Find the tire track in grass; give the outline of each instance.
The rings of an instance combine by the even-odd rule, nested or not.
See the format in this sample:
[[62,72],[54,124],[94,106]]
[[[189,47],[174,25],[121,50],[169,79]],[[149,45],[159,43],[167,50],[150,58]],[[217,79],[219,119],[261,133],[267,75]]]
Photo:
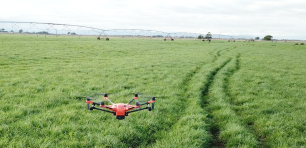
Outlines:
[[[215,75],[217,71],[226,65],[231,59],[226,59],[220,58],[216,59],[214,58],[210,63],[204,65],[198,66],[198,72],[194,74],[185,86],[184,89],[184,94],[181,95],[185,97],[185,103],[186,108],[184,110],[181,114],[181,116],[177,122],[172,126],[170,131],[160,132],[163,137],[159,139],[154,143],[150,143],[152,144],[146,146],[153,147],[206,147],[210,146],[210,144],[212,137],[209,131],[209,122],[207,116],[208,112],[202,108],[200,101],[202,95],[201,88],[204,87],[209,87],[211,77]],[[219,57],[217,53],[220,53],[221,49],[220,51],[215,52],[214,56]],[[218,68],[214,68],[216,64]],[[208,84],[203,86],[203,83]]]
[[202,107],[210,112],[209,116],[211,119],[211,133],[213,136],[213,140],[210,147],[258,147],[258,142],[255,135],[249,131],[249,129],[243,125],[243,123],[239,117],[236,113],[232,108],[231,103],[231,97],[227,94],[228,90],[226,90],[228,86],[228,80],[231,75],[237,70],[237,62],[239,62],[239,53],[235,58],[235,60],[229,60],[220,67],[215,69],[215,71],[212,71],[209,77],[209,81],[204,86],[202,100]]
[[[215,78],[215,77],[219,71],[221,69],[233,59],[230,58],[225,61],[219,66],[210,72],[207,76],[207,80],[202,87],[201,97],[200,102],[201,106],[205,111],[205,107],[209,105],[208,98],[210,88]],[[224,143],[218,139],[219,134],[219,130],[220,130],[213,121],[212,117],[211,112],[211,110],[206,110],[211,113],[208,116],[209,117],[211,121],[210,130],[212,137],[211,145],[209,146],[216,147],[225,147]]]
[[[232,107],[233,105],[234,109],[237,105],[234,103],[235,97],[231,95],[229,86],[230,86],[229,80],[231,76],[232,77],[240,68],[240,58],[241,54],[239,53],[236,57],[234,63],[234,65],[230,71],[228,77],[227,76],[224,80],[224,89],[226,94],[229,98],[229,101]],[[261,137],[257,137],[257,141],[259,146],[262,147],[264,146],[264,139],[266,138]],[[252,129],[252,125],[254,125],[254,123],[252,122],[248,122],[247,125],[244,125],[255,135],[254,129]],[[238,111],[234,110],[238,117],[241,116],[236,112]],[[240,120],[242,121],[241,118]]]
[[197,72],[193,74],[193,76],[189,78],[188,83],[185,83],[184,92],[180,94],[183,99],[182,103],[183,103],[185,107],[183,112],[179,113],[180,117],[171,128],[171,130],[167,131],[163,131],[159,132],[162,137],[158,139],[153,143],[151,143],[145,147],[203,147],[208,145],[210,138],[209,133],[204,133],[207,132],[208,124],[205,124],[206,115],[204,111],[197,103],[196,99],[195,94],[191,94],[190,87],[197,79],[196,78],[199,74],[203,67],[203,63],[201,65],[197,67]]
[[[123,143],[125,143],[127,147],[147,147],[156,143],[156,140],[160,139],[161,135],[170,131],[171,131],[173,127],[176,123],[176,121],[180,120],[182,116],[181,115],[180,110],[185,110],[187,105],[183,102],[187,101],[184,99],[189,96],[188,95],[187,93],[188,89],[187,87],[192,79],[199,71],[201,67],[200,66],[196,66],[194,70],[192,70],[188,73],[187,74],[181,83],[179,87],[180,88],[182,88],[182,91],[176,95],[176,99],[175,101],[171,101],[171,107],[169,108],[173,108],[177,111],[175,111],[176,114],[171,115],[172,120],[170,123],[166,121],[167,126],[163,126],[163,127],[157,125],[163,124],[165,117],[163,118],[157,119],[160,121],[158,121],[153,125],[150,126],[153,127],[158,127],[154,129],[152,128],[147,129],[146,132],[145,136],[151,138],[144,138],[140,139],[134,136],[130,137],[130,139],[138,139],[139,141],[135,143],[131,142],[127,143],[123,141]],[[197,64],[200,65],[204,65],[202,64]]]

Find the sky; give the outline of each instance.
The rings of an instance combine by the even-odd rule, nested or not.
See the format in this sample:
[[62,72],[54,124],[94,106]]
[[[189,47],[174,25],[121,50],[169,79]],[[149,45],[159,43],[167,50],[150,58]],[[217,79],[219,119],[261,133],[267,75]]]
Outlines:
[[248,35],[262,38],[266,35],[271,35],[276,39],[306,39],[306,0],[210,0],[152,0],[148,1],[144,0],[82,0],[84,1],[75,0],[1,0],[0,17],[0,21],[40,22],[66,24],[81,25],[104,29],[138,29],[155,30],[167,32],[181,32],[200,33],[205,34],[210,31],[213,34],[236,35]]

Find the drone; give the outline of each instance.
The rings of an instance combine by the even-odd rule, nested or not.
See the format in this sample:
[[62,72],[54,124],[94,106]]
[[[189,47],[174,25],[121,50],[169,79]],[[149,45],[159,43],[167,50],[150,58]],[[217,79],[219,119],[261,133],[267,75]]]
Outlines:
[[[151,98],[151,101],[149,101],[145,103],[141,103],[138,101],[136,101],[136,105],[130,105],[134,100],[138,99],[138,93],[136,93],[134,94],[134,98],[128,103],[127,104],[121,103],[114,103],[108,98],[108,94],[104,93],[101,93],[97,95],[104,95],[104,99],[105,99],[111,103],[113,105],[105,105],[104,101],[102,101],[99,103],[91,101],[93,99],[90,97],[86,97],[87,109],[91,111],[95,109],[98,110],[106,112],[111,113],[115,116],[116,116],[116,119],[121,120],[125,119],[125,116],[129,116],[129,114],[135,112],[143,110],[148,109],[148,111],[154,110],[155,98],[157,97],[145,97],[147,98]],[[141,108],[139,108],[143,105],[147,105],[147,107]],[[94,105],[99,105],[101,108],[94,107],[96,106]],[[150,104],[152,104],[152,107],[150,107]],[[102,109],[105,108],[109,110]],[[92,104],[91,106],[90,108],[90,104]]]

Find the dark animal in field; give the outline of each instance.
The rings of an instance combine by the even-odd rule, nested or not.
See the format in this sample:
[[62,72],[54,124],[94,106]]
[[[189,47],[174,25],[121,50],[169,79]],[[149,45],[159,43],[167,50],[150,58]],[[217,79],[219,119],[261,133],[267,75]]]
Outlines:
[[208,39],[209,43],[211,42],[210,38],[209,41]]
[[166,38],[163,40],[166,41]]
[[100,37],[97,37],[97,40],[100,40]]
[[106,38],[106,41],[109,41],[109,38]]
[[201,40],[204,41],[205,41],[205,39]]
[[174,41],[173,37],[172,39],[171,37],[171,41]]
[[300,45],[297,43],[295,43],[295,45]]
[[302,45],[304,45],[304,43],[299,44]]

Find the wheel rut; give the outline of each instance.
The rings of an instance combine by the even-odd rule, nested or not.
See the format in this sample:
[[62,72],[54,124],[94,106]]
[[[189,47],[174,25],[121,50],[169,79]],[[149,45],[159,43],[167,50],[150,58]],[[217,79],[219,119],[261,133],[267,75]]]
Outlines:
[[[233,70],[230,70],[227,76],[224,80],[224,91],[226,95],[227,96],[229,97],[229,101],[232,107],[234,108],[238,106],[234,101],[235,101],[235,97],[231,94],[230,89],[230,83],[229,81],[232,76],[238,71],[239,71],[241,66],[240,62],[240,58],[241,54],[239,52],[236,57],[234,61],[234,65],[232,69]],[[252,134],[256,135],[254,129],[252,129],[254,124],[253,120],[252,122],[245,123],[245,125],[244,125]],[[258,137],[260,136],[256,136],[257,138],[257,142],[259,147],[264,147],[264,142],[265,144],[264,138],[266,136]],[[237,113],[237,111],[233,109],[240,120],[242,121],[239,113]]]
[[[190,95],[188,92],[188,87],[190,83],[194,76],[195,75],[200,71],[204,64],[203,63],[199,63],[194,69],[187,73],[185,77],[180,85],[180,87],[183,91],[180,93],[178,93],[176,97],[179,101],[175,106],[184,112],[185,112],[187,106],[188,105],[184,103],[189,96]],[[175,116],[176,116],[175,121],[174,121],[170,124],[168,129],[167,132],[167,133],[171,132],[172,128],[178,123],[176,121],[178,121],[182,118],[182,114],[184,113],[180,113],[178,112]],[[145,145],[146,147],[151,146],[152,146],[157,142],[155,141],[160,140],[160,138],[155,138],[148,140]],[[150,134],[158,135],[152,137],[161,137],[159,136],[161,132],[166,132],[164,131],[157,131],[155,132],[151,132]],[[143,143],[140,145],[132,145],[135,147],[143,146]],[[142,141],[144,142],[146,141]]]
[[[211,86],[215,78],[215,77],[219,71],[220,70],[229,63],[232,59],[230,58],[225,61],[219,66],[212,71],[211,71],[207,77],[207,81],[204,84],[202,88],[200,103],[202,108],[206,111],[205,106],[206,108],[209,104],[208,100],[209,92]],[[211,147],[216,147],[220,148],[225,147],[225,143],[219,140],[219,136],[220,130],[216,123],[213,121],[213,117],[211,113],[213,111],[209,110],[208,109],[209,115],[208,113],[208,118],[210,118],[210,132],[212,136]]]
[[[228,48],[215,51],[209,53],[213,56],[212,61],[206,64],[200,63],[192,70],[186,75],[182,82],[180,86],[182,91],[177,96],[178,100],[182,103],[176,107],[181,109],[179,115],[171,125],[169,125],[169,129],[156,132],[155,135],[163,134],[163,137],[153,136],[159,138],[153,138],[146,142],[145,147],[159,147],[162,143],[166,144],[166,141],[171,141],[176,139],[170,138],[178,132],[187,136],[185,140],[193,136],[188,137],[189,133],[184,133],[185,131],[181,129],[189,129],[192,131],[191,125],[185,123],[187,119],[189,123],[193,122],[195,118],[202,118],[201,121],[195,121],[198,123],[202,124],[201,129],[204,133],[201,135],[206,135],[205,142],[199,142],[199,140],[192,140],[195,142],[201,147],[206,147],[210,145],[209,142],[211,138],[218,139],[218,132],[215,132],[212,127],[210,132],[209,127],[210,120],[209,122],[206,116],[207,116],[208,112],[203,108],[206,103],[202,97],[207,95],[211,84],[213,83],[215,75],[225,66],[233,59],[223,55],[224,51],[229,51]],[[174,142],[172,146],[180,143],[185,144],[184,142]],[[224,145],[223,143],[217,141],[215,145],[219,144]],[[195,95],[195,93],[199,93],[199,96]],[[209,135],[208,133],[213,133]],[[201,112],[201,115],[198,114]]]
[[[160,131],[157,133],[161,133],[165,136],[150,140],[146,145],[146,147],[158,147],[162,145],[162,143],[166,144],[166,141],[172,141],[177,139],[171,138],[178,132],[186,136],[184,139],[188,139],[193,142],[198,144],[196,145],[202,147],[206,147],[210,144],[208,139],[211,139],[208,128],[208,122],[206,117],[207,113],[201,106],[199,102],[199,96],[196,95],[197,91],[200,95],[201,93],[202,82],[205,78],[202,76],[205,75],[211,80],[206,84],[206,92],[208,91],[207,87],[208,88],[212,81],[215,74],[231,60],[229,58],[225,60],[222,57],[219,61],[221,55],[221,51],[226,50],[221,48],[221,50],[210,52],[213,57],[210,63],[199,63],[195,68],[195,69],[189,72],[182,82],[181,87],[183,91],[177,95],[178,99],[185,106],[176,106],[181,108],[180,116],[176,119],[175,123],[170,125],[169,130],[165,131]],[[197,140],[190,140],[193,134],[188,134],[193,131],[199,132],[199,128],[203,132],[200,137],[205,137],[203,141]],[[194,129],[190,123],[193,122],[201,125],[198,129]],[[182,146],[186,143],[182,142],[173,142],[171,146],[177,145],[178,146]],[[184,133],[187,131],[181,129],[190,129],[188,133]],[[216,68],[214,68],[216,65],[221,65]],[[223,61],[223,63],[220,64],[220,61]],[[199,77],[203,77],[200,80]],[[178,145],[182,143],[183,145]]]
[[245,126],[241,119],[233,109],[233,99],[229,91],[229,80],[232,75],[240,69],[240,53],[234,57],[228,60],[211,72],[207,79],[207,83],[203,84],[201,103],[203,109],[209,111],[208,117],[210,120],[210,131],[212,136],[211,147],[233,147],[237,146],[248,147],[258,147],[258,140],[254,134],[250,130],[246,124]]

